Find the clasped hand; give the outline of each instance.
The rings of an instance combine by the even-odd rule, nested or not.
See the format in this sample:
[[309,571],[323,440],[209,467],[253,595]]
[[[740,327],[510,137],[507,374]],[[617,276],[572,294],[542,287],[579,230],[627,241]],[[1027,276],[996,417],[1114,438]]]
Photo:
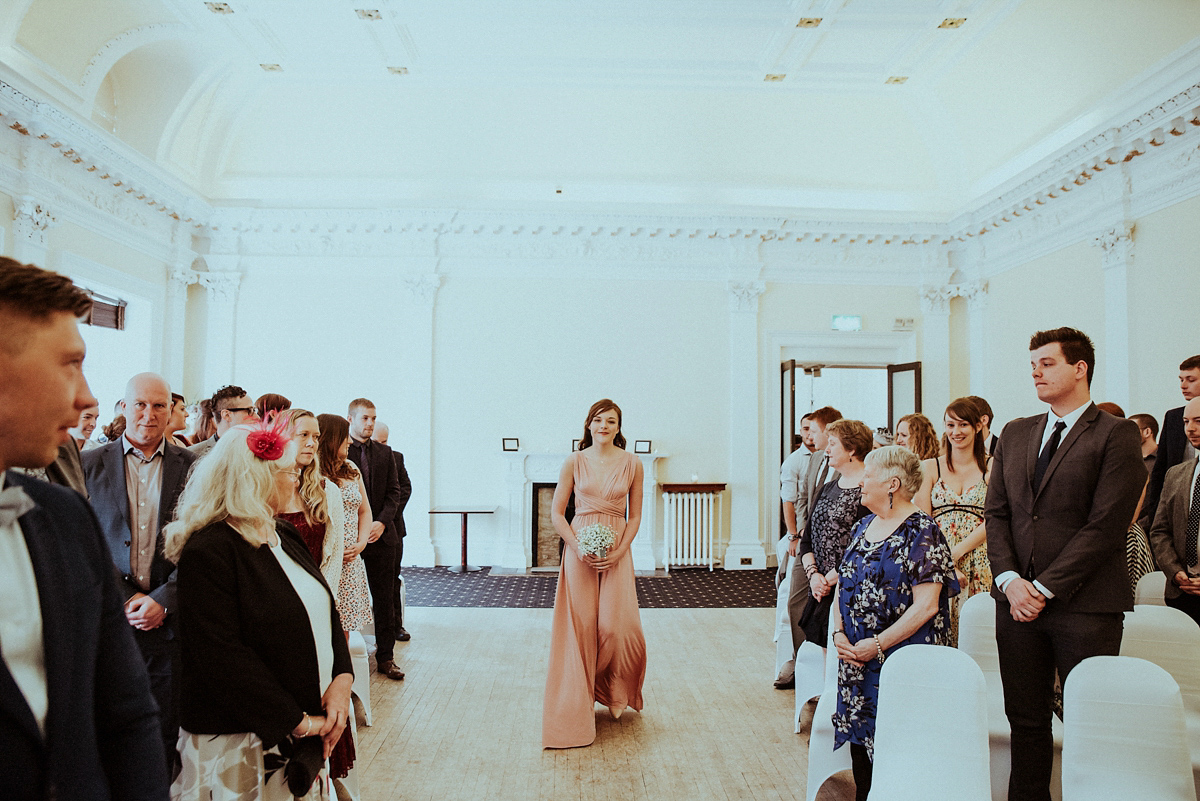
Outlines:
[[819,601],[832,590],[832,585],[824,574],[817,571],[812,574],[810,578],[810,590],[814,600]]
[[857,666],[864,665],[873,658],[878,657],[878,648],[874,638],[867,638],[851,644],[844,632],[837,632],[833,640],[839,659]]
[[303,721],[293,731],[293,736],[299,737],[310,736],[320,736],[323,741],[324,758],[328,758],[333,748],[340,738],[348,722],[352,681],[352,674],[339,674],[330,684],[322,698],[322,706],[325,714],[321,716],[309,715],[307,721]]
[[1030,622],[1036,619],[1045,606],[1047,599],[1030,581],[1022,578],[1014,578],[1007,585],[1004,591],[1009,601],[1013,619],[1019,622]]
[[147,631],[159,627],[165,619],[166,609],[150,596],[142,593],[135,593],[125,605],[124,611],[130,625],[140,630]]
[[580,557],[583,562],[590,567],[598,571],[602,572],[614,567],[622,556],[614,550],[611,550],[603,557],[592,554],[587,554]]
[[1180,571],[1175,575],[1174,580],[1178,587],[1185,593],[1200,596],[1200,577],[1192,577],[1188,575],[1186,571]]

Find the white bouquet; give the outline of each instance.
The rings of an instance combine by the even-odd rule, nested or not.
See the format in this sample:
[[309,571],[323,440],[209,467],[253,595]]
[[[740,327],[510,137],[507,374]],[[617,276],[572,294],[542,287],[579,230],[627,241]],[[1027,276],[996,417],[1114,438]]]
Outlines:
[[615,545],[616,533],[608,526],[601,523],[594,523],[583,527],[576,533],[580,552],[584,555],[594,555],[602,558],[606,557],[608,549]]

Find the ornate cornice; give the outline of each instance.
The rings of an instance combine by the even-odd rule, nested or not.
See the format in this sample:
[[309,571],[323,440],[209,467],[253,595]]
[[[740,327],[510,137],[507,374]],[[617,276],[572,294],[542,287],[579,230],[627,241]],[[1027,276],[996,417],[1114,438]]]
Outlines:
[[58,221],[47,207],[28,196],[14,197],[14,236],[43,246],[47,244],[47,230]]
[[242,276],[239,272],[205,272],[197,274],[199,278],[198,283],[204,287],[215,300],[227,303],[235,301]]

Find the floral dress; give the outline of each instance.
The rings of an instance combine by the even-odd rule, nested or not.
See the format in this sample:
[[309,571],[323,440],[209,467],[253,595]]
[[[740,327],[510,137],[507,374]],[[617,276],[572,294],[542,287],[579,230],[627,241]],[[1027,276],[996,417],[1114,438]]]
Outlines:
[[[966,539],[983,521],[984,504],[987,492],[987,483],[982,479],[960,496],[950,490],[940,476],[931,489],[931,501],[932,515],[951,548]],[[957,646],[958,638],[958,620],[961,604],[968,598],[978,593],[991,591],[993,578],[985,544],[981,544],[958,561],[957,567],[965,576],[962,592],[950,601],[950,645]]]
[[[839,486],[837,478],[823,486],[816,497],[799,551],[801,557],[808,552],[813,552],[817,570],[826,575],[840,564],[858,521],[870,513],[861,504],[861,489],[857,486],[846,489]],[[833,593],[828,593],[819,602],[810,596],[798,623],[808,640],[823,645],[827,642],[829,615],[833,600]]]
[[[361,555],[356,555],[352,561],[344,564],[337,592],[337,606],[343,629],[347,632],[357,630],[373,621],[366,571]],[[357,467],[348,462],[355,469],[356,475],[354,479],[339,482],[343,500],[345,545],[350,546],[358,542],[359,510],[364,498],[359,489]]]
[[[874,515],[869,515],[859,523],[839,569],[838,601],[846,635],[851,643],[871,638],[895,623],[913,603],[913,585],[931,582],[945,584],[945,591],[939,594],[938,611],[910,637],[885,651],[885,658],[898,648],[914,643],[948,645],[949,597],[959,592],[949,547],[934,521],[921,511],[910,515],[892,534],[879,543],[869,543],[863,534]],[[881,661],[873,658],[861,667],[839,660],[837,708],[832,720],[835,728],[834,749],[849,741],[864,746],[872,757]]]

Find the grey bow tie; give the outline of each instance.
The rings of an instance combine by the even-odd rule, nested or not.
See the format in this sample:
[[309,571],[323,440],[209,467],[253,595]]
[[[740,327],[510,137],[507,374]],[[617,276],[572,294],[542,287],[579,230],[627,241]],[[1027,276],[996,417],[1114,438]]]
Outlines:
[[32,509],[37,505],[20,486],[12,486],[0,491],[0,526],[7,526]]

